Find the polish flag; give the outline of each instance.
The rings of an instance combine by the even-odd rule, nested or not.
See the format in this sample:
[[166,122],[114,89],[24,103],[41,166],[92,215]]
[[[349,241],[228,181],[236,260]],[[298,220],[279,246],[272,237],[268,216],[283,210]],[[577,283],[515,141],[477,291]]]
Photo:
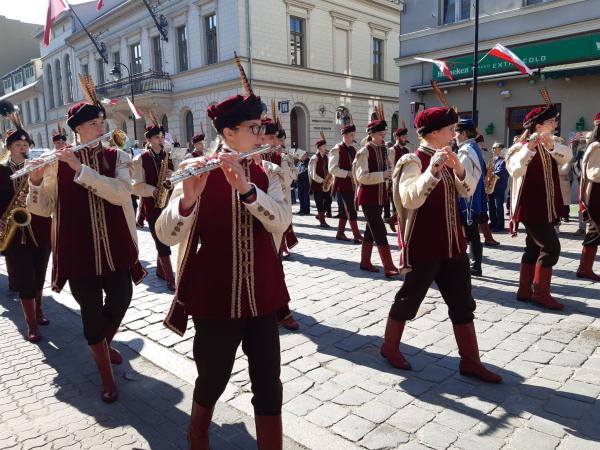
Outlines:
[[111,106],[115,106],[119,104],[119,99],[113,98],[112,99],[108,98],[103,98],[100,103]]
[[448,66],[447,62],[440,60],[430,59],[424,58],[416,57],[413,59],[424,62],[429,62],[435,64],[438,68],[445,76],[451,80],[453,80],[452,74]]
[[134,104],[129,98],[130,97],[126,97],[126,99],[130,109],[136,120],[139,120],[143,118],[143,114],[142,113]]
[[44,46],[48,47],[50,39],[51,31],[54,22],[63,11],[67,9],[67,8],[63,0],[49,0],[46,23],[44,31],[43,42]]
[[517,67],[519,71],[523,74],[527,74],[532,77],[534,74],[533,70],[528,67],[519,57],[510,50],[499,43],[497,43],[487,54],[501,59]]
[[96,8],[98,11],[102,8],[103,4],[103,0],[98,0]]

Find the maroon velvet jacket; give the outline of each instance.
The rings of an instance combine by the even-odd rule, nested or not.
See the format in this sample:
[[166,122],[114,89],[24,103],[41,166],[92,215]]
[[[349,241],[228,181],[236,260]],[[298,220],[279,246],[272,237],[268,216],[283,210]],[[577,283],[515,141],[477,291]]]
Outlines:
[[[466,241],[458,207],[458,195],[455,185],[455,177],[453,171],[445,167],[439,172],[441,179],[429,194],[426,201],[417,211],[415,221],[407,232],[408,236],[402,236],[398,229],[398,236],[401,253],[401,266],[412,265],[416,262],[433,261],[439,261],[457,256],[466,252]],[[421,173],[425,171],[429,166],[433,151],[425,148],[419,148],[415,154],[420,160],[422,165]]]
[[[55,217],[56,224],[53,246],[53,288],[59,292],[69,278],[99,276],[130,267],[134,282],[139,283],[145,274],[138,260],[138,250],[130,230],[122,207],[111,203],[96,195],[92,190],[74,182],[75,173],[66,162],[58,162],[57,183],[58,192]],[[111,148],[83,149],[76,154],[82,163],[93,169],[103,176],[114,178],[118,153],[117,149]]]
[[[339,152],[339,168],[343,170],[352,171],[352,164],[354,160],[356,153],[356,149],[352,146],[348,146],[343,142],[338,144]],[[335,182],[335,192],[354,192],[354,186],[352,178],[346,177],[344,178],[336,177]]]
[[516,220],[525,224],[537,225],[558,222],[563,207],[563,203],[558,170],[558,166],[554,158],[540,145],[537,151],[528,166],[522,187],[518,206],[516,212]]
[[[370,185],[360,184],[358,191],[358,205],[363,206],[384,206],[388,201],[388,190],[386,186],[386,182]],[[368,166],[369,172],[383,172],[388,169],[387,154],[387,149],[385,145],[377,146],[369,142],[366,146],[368,150]]]
[[[322,156],[321,157],[320,153],[316,153],[317,159],[315,170],[316,174],[324,180],[328,172],[328,155]],[[324,183],[318,183],[311,179],[311,192],[323,192],[322,185]]]
[[270,152],[266,154],[264,154],[263,159],[269,161],[274,164],[276,164],[281,167],[282,161],[282,157],[280,153],[274,152]]
[[[51,219],[31,214],[31,223],[28,227],[19,228],[16,232],[11,242],[10,246],[19,245],[24,245],[30,248],[38,248],[51,247],[50,239]],[[8,162],[0,165],[0,216],[4,215],[9,205],[15,194],[15,189],[22,180],[11,180],[9,175],[12,175],[13,171]]]
[[[160,153],[157,159],[152,154],[152,150],[145,150],[141,156],[143,170],[144,168],[145,183],[157,187],[160,168],[161,163],[167,155],[163,149]],[[148,221],[156,221],[162,210],[155,207],[154,204],[155,201],[153,197],[142,197],[142,210]],[[172,161],[170,160],[167,167],[171,170],[175,170]]]
[[393,146],[391,150],[393,150],[394,154],[393,165],[395,166],[399,159],[403,156],[409,153],[409,150],[405,147],[401,147],[396,144],[396,145]]
[[[232,319],[254,317],[270,314],[288,303],[290,299],[284,278],[283,268],[273,241],[273,236],[247,211],[221,170],[215,170],[209,175],[196,215],[184,257],[176,295],[177,302],[184,305],[185,313],[194,317],[217,319]],[[263,167],[246,160],[244,164],[249,180],[264,192],[268,192],[269,180]]]

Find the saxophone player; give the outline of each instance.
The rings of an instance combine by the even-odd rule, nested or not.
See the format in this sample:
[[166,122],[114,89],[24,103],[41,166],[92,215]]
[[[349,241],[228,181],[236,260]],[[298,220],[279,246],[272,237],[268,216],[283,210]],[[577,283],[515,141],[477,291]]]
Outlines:
[[506,168],[506,163],[503,154],[505,146],[501,143],[497,142],[492,146],[493,154],[493,159],[490,163],[492,168],[491,173],[496,176],[496,182],[493,188],[493,192],[488,197],[489,206],[490,224],[493,232],[503,232],[505,228],[504,209],[504,201],[509,179],[509,174]]
[[145,128],[145,136],[147,143],[145,150],[133,159],[133,193],[142,199],[141,208],[144,216],[148,222],[150,232],[154,241],[158,255],[156,270],[157,277],[165,280],[169,290],[175,291],[175,280],[170,258],[171,252],[170,247],[162,243],[157,237],[155,229],[156,222],[162,210],[157,203],[161,193],[160,180],[170,176],[174,168],[173,164],[164,148],[164,129],[155,122]]
[[25,206],[26,191],[28,186],[26,178],[11,180],[10,175],[24,166],[27,159],[30,146],[33,142],[28,134],[22,127],[19,116],[10,103],[4,103],[3,107],[13,110],[7,114],[15,128],[6,132],[7,159],[0,164],[0,232],[2,247],[6,247],[5,253],[7,266],[10,266],[13,278],[14,290],[18,291],[27,326],[26,340],[36,343],[40,338],[38,325],[48,325],[49,321],[45,317],[42,310],[42,296],[45,277],[50,254],[50,218],[29,214],[29,224],[22,226],[18,226],[12,238],[8,238],[9,214]]
[[[30,174],[27,205],[31,212],[46,217],[53,217],[52,229],[53,277],[53,289],[58,292],[69,282],[71,292],[80,307],[84,335],[101,377],[101,400],[107,403],[113,403],[119,396],[111,365],[123,363],[123,357],[110,345],[131,302],[133,292],[132,281],[138,285],[146,274],[138,259],[137,237],[131,195],[131,156],[119,149],[104,146],[100,143],[92,147],[86,147],[75,153],[68,147],[56,151],[57,161],[39,168]],[[90,75],[80,75],[80,80],[86,101],[75,103],[68,109],[67,124],[83,144],[104,135],[105,126],[105,110],[97,98]],[[41,163],[33,159],[32,164]]]

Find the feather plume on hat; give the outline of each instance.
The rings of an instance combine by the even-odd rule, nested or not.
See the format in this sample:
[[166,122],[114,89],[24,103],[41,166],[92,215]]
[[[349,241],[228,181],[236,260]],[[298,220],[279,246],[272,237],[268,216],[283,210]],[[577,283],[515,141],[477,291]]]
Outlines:
[[234,62],[238,69],[240,73],[240,77],[244,91],[246,96],[250,96],[254,95],[254,94],[251,87],[246,75],[245,71],[241,63],[241,61],[235,50],[234,52]]
[[79,74],[79,79],[83,94],[86,101],[95,105],[102,106],[96,94],[95,87],[92,77],[88,74]]

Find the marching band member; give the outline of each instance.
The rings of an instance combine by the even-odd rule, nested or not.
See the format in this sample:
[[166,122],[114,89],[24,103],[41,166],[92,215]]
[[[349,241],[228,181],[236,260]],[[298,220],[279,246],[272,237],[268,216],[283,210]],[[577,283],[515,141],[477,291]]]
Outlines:
[[500,376],[487,370],[480,361],[476,334],[473,321],[476,305],[471,292],[471,278],[464,234],[461,224],[457,201],[459,196],[470,196],[476,188],[477,180],[463,165],[450,146],[458,117],[455,110],[435,107],[419,112],[415,119],[415,126],[421,139],[421,144],[415,153],[403,156],[394,170],[394,200],[399,217],[399,241],[401,245],[401,270],[406,274],[404,283],[396,295],[388,317],[381,354],[393,367],[408,370],[412,367],[399,350],[399,345],[406,321],[415,318],[420,305],[434,280],[448,308],[461,359],[459,369],[462,375],[475,377],[487,382],[501,382]]
[[354,175],[352,171],[352,164],[356,155],[357,150],[354,146],[356,130],[356,126],[351,122],[341,128],[342,141],[334,146],[331,151],[328,166],[329,172],[335,177],[334,186],[334,191],[342,198],[342,208],[339,209],[339,219],[336,239],[343,241],[350,241],[345,234],[346,223],[349,222],[355,244],[362,243],[363,239],[358,227],[356,206],[355,205],[355,184]]
[[[168,327],[179,333],[184,333],[188,315],[192,316],[196,332],[193,352],[198,371],[188,437],[191,448],[208,448],[208,432],[215,404],[227,385],[240,343],[248,359],[259,448],[282,449],[282,444],[280,354],[278,327],[276,313],[289,299],[281,262],[274,244],[275,236],[281,236],[291,221],[291,210],[286,204],[280,178],[251,160],[238,161],[238,152],[250,151],[261,142],[261,100],[253,94],[244,74],[245,96],[237,95],[208,108],[208,114],[222,142],[218,158],[222,168],[186,180],[176,187],[169,204],[157,221],[157,232],[160,239],[168,245],[180,244],[178,287],[172,308],[165,322]],[[200,166],[206,163],[202,160],[190,160],[191,164]]]
[[367,222],[362,244],[360,269],[371,272],[380,271],[372,265],[371,258],[373,242],[376,242],[379,253],[384,269],[385,276],[389,278],[399,274],[398,270],[393,263],[382,216],[383,208],[388,199],[388,192],[387,183],[391,176],[392,171],[389,165],[385,140],[387,124],[383,118],[382,106],[377,111],[378,119],[369,123],[367,127],[368,138],[365,146],[357,152],[353,165],[353,171],[359,185],[357,198],[358,204],[362,209]]
[[55,134],[53,135],[52,139],[53,145],[55,150],[59,150],[65,148],[67,145],[67,137],[63,127],[60,121],[57,125],[57,130]]
[[202,131],[200,134],[195,134],[192,138],[192,143],[195,149],[188,155],[187,155],[186,159],[191,158],[189,157],[196,158],[204,155],[205,147],[205,136],[204,129],[201,123]]
[[310,161],[307,152],[298,148],[295,152],[295,157],[299,160],[296,166],[297,174],[298,197],[300,206],[298,215],[310,215],[310,184],[309,169],[308,169]]
[[[161,191],[159,184],[161,178],[169,177],[174,169],[173,163],[164,148],[164,130],[154,119],[152,124],[147,126],[145,132],[145,137],[147,141],[146,149],[133,159],[133,180],[132,192],[142,199],[141,207],[144,216],[148,222],[150,232],[155,244],[158,255],[157,259],[156,276],[165,280],[169,290],[175,291],[175,280],[170,258],[171,252],[170,247],[162,243],[156,236],[155,224],[162,210],[158,202]],[[165,159],[169,160],[165,167],[164,163]]]
[[570,159],[570,149],[560,143],[554,135],[557,125],[558,111],[548,98],[547,93],[543,90],[546,106],[537,107],[527,113],[524,119],[523,125],[529,135],[528,141],[518,142],[509,149],[507,156],[507,169],[512,177],[511,190],[511,220],[509,226],[511,233],[515,235],[519,223],[523,223],[527,234],[525,250],[521,262],[519,287],[516,298],[520,301],[531,301],[543,307],[551,309],[563,309],[564,305],[557,302],[549,293],[553,267],[559,259],[561,247],[554,225],[559,221],[563,205],[560,187],[558,169]]
[[328,154],[327,143],[321,131],[321,138],[314,143],[317,151],[310,159],[308,169],[309,176],[311,184],[310,188],[313,193],[316,206],[318,212],[316,217],[319,221],[321,227],[326,228],[330,228],[325,219],[327,210],[327,197],[331,197],[329,193],[322,188],[328,173]]
[[9,177],[16,171],[24,167],[32,141],[28,133],[23,129],[19,114],[9,102],[1,102],[0,110],[3,116],[7,116],[15,128],[6,132],[7,159],[0,164],[0,238],[0,245],[5,248],[6,265],[11,268],[13,290],[18,291],[27,326],[26,341],[37,342],[40,338],[38,325],[48,325],[49,321],[45,317],[42,310],[42,297],[46,271],[50,255],[50,219],[29,213],[31,221],[25,226],[18,226],[12,238],[7,239],[8,223],[3,219],[8,218],[11,211],[16,212],[18,208],[24,208],[28,183],[26,176],[12,181]]
[[[27,205],[33,214],[48,217],[52,216],[53,289],[58,292],[69,282],[71,292],[81,309],[83,332],[100,373],[102,384],[101,397],[104,402],[112,403],[119,397],[111,366],[122,362],[122,356],[110,344],[120,325],[132,298],[132,282],[141,283],[145,273],[138,260],[137,238],[131,196],[131,157],[123,151],[98,144],[95,148],[86,147],[75,154],[69,147],[56,151],[58,160],[31,173]],[[79,75],[86,101],[79,102],[69,107],[67,123],[83,143],[91,141],[104,134],[105,110],[97,98],[91,77],[87,75]]]
[[[402,127],[394,130],[393,135],[395,143],[388,151],[389,167],[394,168],[401,157],[410,152],[406,145],[409,142],[407,137],[408,129],[404,120],[402,122]],[[389,201],[385,203],[389,213],[389,204],[391,201],[392,209],[394,214],[386,221],[392,231],[396,233],[396,226],[398,219],[393,201],[393,195],[391,183],[390,182],[388,191]]]
[[581,182],[580,195],[582,204],[586,215],[590,223],[589,229],[584,239],[579,268],[576,273],[577,277],[590,279],[596,281],[600,281],[600,277],[593,272],[593,266],[600,240],[600,113],[596,113],[594,120],[594,128],[588,141],[586,150],[582,159]]
[[504,231],[505,227],[504,222],[504,201],[509,179],[509,174],[506,168],[506,164],[503,153],[504,151],[504,144],[496,142],[492,147],[494,156],[492,161],[489,163],[493,165],[493,173],[497,178],[493,193],[488,196],[488,206],[490,218],[490,224],[492,231],[499,232]]
[[470,269],[471,275],[482,276],[482,265],[483,248],[480,237],[479,230],[480,224],[487,223],[487,198],[485,192],[485,164],[481,150],[476,141],[477,131],[471,119],[459,119],[455,129],[455,139],[459,147],[458,155],[461,162],[476,180],[476,186],[471,196],[459,198],[459,205],[467,241],[470,245],[473,256],[473,262]]

